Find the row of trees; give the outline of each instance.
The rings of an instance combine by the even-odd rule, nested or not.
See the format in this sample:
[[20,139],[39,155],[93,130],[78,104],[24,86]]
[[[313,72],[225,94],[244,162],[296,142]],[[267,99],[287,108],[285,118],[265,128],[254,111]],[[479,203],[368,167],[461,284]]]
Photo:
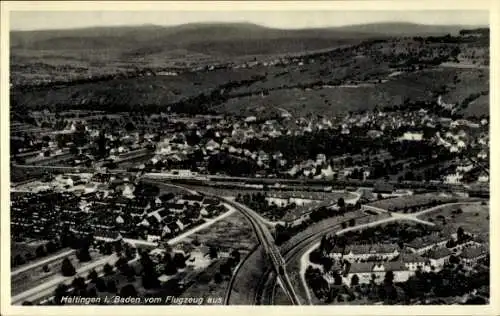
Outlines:
[[[87,281],[81,277],[77,277],[73,280],[71,288],[63,284],[56,289],[54,295],[54,304],[62,304],[61,299],[70,292],[74,295],[85,297],[96,297],[98,292],[116,293],[123,297],[137,297],[138,292],[131,283],[135,282],[137,277],[141,277],[142,288],[147,289],[160,289],[159,275],[163,273],[170,276],[177,274],[178,270],[186,268],[186,261],[190,256],[185,256],[181,253],[172,253],[168,250],[157,264],[150,257],[147,251],[140,253],[140,269],[129,264],[131,257],[121,256],[114,265],[106,264],[103,267],[104,278],[99,276],[95,270],[91,270],[88,275]],[[241,253],[236,249],[231,252],[230,257],[222,262],[219,267],[219,271],[214,274],[214,281],[219,284],[225,278],[231,276],[232,270],[241,260]],[[62,268],[66,276],[71,276],[75,275],[75,270],[70,261],[66,259],[62,263]],[[119,290],[113,277],[117,272],[126,277],[128,283]],[[218,259],[218,253],[216,247],[210,247],[209,255],[212,260]],[[106,283],[105,278],[109,279]]]
[[35,250],[34,255],[30,253],[26,253],[23,255],[19,254],[15,255],[11,263],[13,267],[24,264],[29,261],[37,258],[41,258],[54,253],[63,248],[60,243],[52,240],[44,245],[39,245]]
[[11,262],[13,267],[24,264],[29,261],[39,258],[42,258],[48,255],[53,254],[64,248],[70,248],[77,249],[77,257],[80,262],[87,262],[91,260],[89,249],[90,246],[93,242],[92,236],[81,238],[75,236],[75,234],[64,228],[63,231],[57,236],[43,245],[39,245],[35,250],[35,254],[25,253],[24,255],[18,254],[14,256]]

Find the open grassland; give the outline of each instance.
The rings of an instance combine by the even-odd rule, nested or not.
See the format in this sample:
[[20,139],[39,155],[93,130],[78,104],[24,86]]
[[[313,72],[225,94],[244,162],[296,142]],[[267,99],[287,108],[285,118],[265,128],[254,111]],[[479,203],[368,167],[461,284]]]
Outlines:
[[434,223],[443,229],[455,233],[460,226],[466,231],[485,238],[484,242],[488,242],[489,237],[490,224],[489,220],[490,210],[489,205],[474,204],[472,205],[460,205],[446,206],[434,212],[418,216],[422,219],[427,220],[432,219]]
[[193,234],[184,239],[182,243],[191,243],[196,240],[208,245],[212,244],[217,245],[217,247],[229,249],[239,249],[242,251],[247,252],[251,250],[258,242],[251,226],[243,215],[237,212],[223,219],[218,221],[207,228]]

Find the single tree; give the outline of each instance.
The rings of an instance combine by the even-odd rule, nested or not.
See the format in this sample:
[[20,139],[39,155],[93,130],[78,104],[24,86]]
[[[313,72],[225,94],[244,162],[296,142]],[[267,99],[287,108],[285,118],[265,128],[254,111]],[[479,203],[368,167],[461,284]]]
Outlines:
[[231,266],[229,262],[222,263],[219,269],[220,274],[225,275],[231,275]]
[[91,261],[91,258],[88,247],[82,247],[77,253],[77,258],[78,258],[80,262],[87,262]]
[[137,292],[135,288],[132,284],[126,284],[120,291],[120,296],[123,297],[137,297]]
[[108,263],[106,263],[103,268],[103,270],[106,275],[110,275],[113,274],[114,270],[113,272],[113,267]]
[[178,269],[182,269],[186,267],[185,260],[186,262],[186,259],[182,253],[175,253],[174,258],[173,256],[173,261],[175,265]]
[[216,259],[218,257],[218,253],[216,248],[212,246],[209,249],[209,255],[210,259]]
[[106,292],[107,290],[106,282],[101,278],[97,278],[95,284],[97,291],[102,292]]
[[118,290],[117,289],[116,282],[113,280],[109,280],[107,283],[107,292],[110,293],[117,293]]
[[359,276],[358,278],[357,274],[354,274],[351,279],[351,287],[354,287],[358,285],[359,283]]
[[77,277],[72,281],[72,285],[75,290],[84,290],[86,287],[85,279],[81,277]]
[[44,246],[42,245],[41,245],[37,247],[35,251],[35,254],[37,258],[44,257],[46,255],[46,251]]
[[340,208],[344,208],[345,206],[345,202],[343,198],[342,197],[338,199],[337,204]]
[[234,249],[231,253],[231,257],[234,258],[235,262],[239,263],[241,258],[240,252],[236,249]]
[[73,265],[69,259],[67,258],[65,258],[62,263],[61,269],[62,275],[68,277],[68,276],[72,276],[76,274],[76,271]]
[[53,252],[57,251],[57,245],[52,241],[50,241],[45,245],[47,253],[55,253]]
[[384,284],[388,285],[392,285],[394,280],[394,272],[390,270],[385,273],[384,282]]
[[87,277],[87,279],[91,281],[91,282],[95,282],[97,280],[98,276],[98,275],[95,269],[92,269],[89,273]]
[[342,276],[341,278],[340,274],[336,273],[335,272],[333,276],[334,278],[334,284],[337,285],[342,285]]
[[214,278],[214,282],[218,284],[222,282],[223,280],[223,278],[221,274],[219,273],[215,273]]

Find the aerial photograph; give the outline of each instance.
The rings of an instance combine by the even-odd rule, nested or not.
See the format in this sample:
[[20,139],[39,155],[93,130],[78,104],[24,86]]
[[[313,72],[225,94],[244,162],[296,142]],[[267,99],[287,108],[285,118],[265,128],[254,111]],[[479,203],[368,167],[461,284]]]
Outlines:
[[10,172],[10,292],[11,306],[95,305],[490,305],[490,24],[488,11],[351,11],[347,10],[269,11],[121,11],[111,11],[11,11],[9,16]]

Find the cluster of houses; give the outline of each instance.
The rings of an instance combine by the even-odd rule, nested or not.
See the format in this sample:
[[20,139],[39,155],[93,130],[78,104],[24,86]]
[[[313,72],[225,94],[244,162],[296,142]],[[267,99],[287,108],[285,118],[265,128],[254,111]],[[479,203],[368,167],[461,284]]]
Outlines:
[[34,239],[55,237],[60,230],[62,224],[67,220],[61,205],[77,206],[78,198],[72,194],[63,192],[27,193],[19,193],[15,192],[11,194],[11,200],[10,204],[11,208],[11,235],[16,239],[21,240],[30,240]]
[[334,281],[334,272],[340,270],[345,284],[349,285],[354,275],[358,277],[359,283],[382,282],[387,271],[392,271],[394,275],[394,282],[405,282],[419,270],[423,272],[440,271],[449,261],[451,256],[454,256],[467,267],[471,267],[479,260],[488,256],[488,248],[477,239],[472,237],[458,243],[449,244],[450,239],[456,241],[457,235],[446,236],[435,233],[413,240],[402,248],[396,244],[357,244],[344,247],[335,247],[326,255],[335,260],[335,268],[325,273],[324,278],[332,285]]
[[138,239],[153,242],[174,236],[197,224],[203,223],[206,219],[214,217],[225,211],[225,207],[216,199],[193,194],[177,195],[171,193],[162,195],[158,197],[148,197],[134,194],[133,185],[125,184],[117,191],[102,190],[92,191],[78,195],[71,192],[56,192],[49,190],[38,193],[14,193],[11,202],[11,221],[13,234],[19,238],[46,238],[57,235],[63,227],[67,227],[74,233],[78,235],[85,235],[92,234],[95,240],[110,242],[121,238]]
[[[198,195],[192,195],[188,194],[180,196],[170,194],[152,199],[129,199],[122,197],[92,202],[88,207],[93,208],[97,205],[103,206],[107,211],[98,212],[102,217],[95,217],[89,224],[94,230],[94,240],[113,241],[117,238],[139,239],[153,243],[162,240],[173,237],[195,225],[203,223],[206,219],[214,217],[223,212],[225,208],[218,200]],[[110,232],[116,233],[110,239]]]
[[[222,152],[226,152],[235,157],[254,162],[264,175],[275,175],[279,173],[288,177],[303,177],[319,179],[327,179],[348,177],[353,168],[361,168],[365,171],[364,178],[369,176],[370,166],[340,163],[333,157],[328,157],[323,153],[318,153],[316,158],[299,161],[294,161],[295,157],[286,157],[280,152],[247,149],[244,144],[256,140],[264,141],[287,135],[301,135],[327,129],[341,129],[341,134],[348,135],[356,129],[356,135],[375,139],[387,137],[414,142],[431,141],[453,153],[473,149],[476,160],[487,161],[489,148],[488,129],[489,122],[484,119],[479,122],[441,118],[425,110],[389,113],[379,111],[347,115],[343,117],[294,118],[286,111],[287,115],[278,119],[263,121],[253,117],[243,119],[223,117],[197,117],[187,118],[174,115],[142,118],[156,128],[144,133],[122,129],[117,132],[103,134],[108,161],[120,162],[145,156],[144,162],[137,163],[137,167],[156,166],[163,170],[169,165],[179,163],[188,162],[196,157],[196,167],[202,172],[210,156]],[[101,136],[101,125],[93,123],[93,115],[88,118],[79,117],[77,122],[82,122],[89,140],[98,140]],[[52,136],[48,148],[42,148],[42,154],[47,150],[51,151],[49,157],[40,157],[46,159],[65,159],[72,155],[67,147],[59,148]],[[468,162],[454,173],[437,180],[455,183],[461,181],[461,175],[471,171],[466,169],[472,163]],[[86,144],[78,150],[86,157],[72,160],[95,165],[95,158],[90,155],[90,144]],[[424,127],[435,127],[441,125],[446,131],[426,138],[423,131]],[[76,129],[74,119],[64,130],[55,132],[74,133]],[[155,156],[150,159],[148,147],[156,147]],[[476,180],[486,182],[490,179],[481,173]],[[118,117],[119,122],[124,121],[124,117]],[[365,129],[366,135],[358,135],[360,130],[362,134]],[[100,115],[96,121],[102,120]],[[195,164],[189,164],[190,169]]]

